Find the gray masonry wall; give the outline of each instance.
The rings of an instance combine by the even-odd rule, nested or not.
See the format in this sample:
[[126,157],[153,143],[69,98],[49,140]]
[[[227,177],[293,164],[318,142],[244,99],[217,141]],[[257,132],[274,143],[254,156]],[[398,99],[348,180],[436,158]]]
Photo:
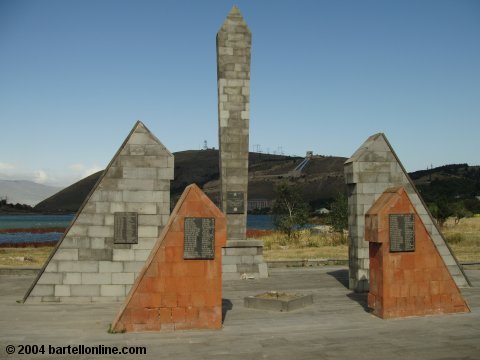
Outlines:
[[[251,34],[238,9],[234,7],[228,15],[217,35],[217,72],[220,163],[221,203],[222,210],[226,212],[227,205],[226,200],[228,191],[237,191],[245,193],[244,201],[247,205],[248,177],[249,116],[250,88],[250,64]],[[244,214],[227,214],[227,240],[241,240],[246,238],[246,216],[247,206],[244,206]]]
[[[263,259],[263,249],[261,241],[251,240],[246,240],[248,176],[249,135],[250,107],[250,71],[251,33],[240,12],[237,7],[233,7],[219,31],[216,38],[217,61],[218,106],[220,164],[220,184],[221,210],[226,213],[227,223],[227,247],[224,251],[223,264],[224,279],[235,279],[246,273],[259,277],[267,277],[267,266]],[[227,214],[227,192],[242,192],[244,196],[244,212],[240,214]]]
[[369,267],[369,243],[364,241],[365,221],[365,214],[373,204],[387,188],[395,186],[404,186],[410,198],[427,229],[457,285],[461,287],[468,286],[469,282],[438,229],[419,196],[414,186],[384,134],[379,133],[372,136],[346,161],[344,167],[346,182],[349,189],[348,205],[349,209],[349,288],[359,292],[368,291]]
[[[170,182],[173,178],[174,157],[141,122],[137,122],[129,135],[80,209],[75,218],[31,289],[26,295],[26,300],[30,302],[106,302],[123,300],[141,269],[170,214]],[[114,212],[138,212],[138,244],[114,244]]]

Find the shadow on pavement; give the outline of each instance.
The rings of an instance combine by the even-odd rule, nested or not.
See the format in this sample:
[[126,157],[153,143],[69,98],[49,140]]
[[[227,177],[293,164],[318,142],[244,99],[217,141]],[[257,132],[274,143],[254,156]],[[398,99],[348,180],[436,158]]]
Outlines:
[[228,311],[233,309],[233,305],[231,301],[228,299],[222,299],[222,324],[223,324],[226,318],[227,313]]
[[[327,274],[333,277],[341,284],[347,289],[349,288],[348,269],[342,269],[338,270],[327,272]],[[362,293],[350,292],[352,293],[347,294],[347,297],[361,305],[365,312],[369,312],[368,303],[368,292]]]
[[348,282],[349,284],[348,277],[348,269],[342,269],[338,270],[327,272],[327,274],[333,277],[341,284],[346,288],[348,289]]
[[347,297],[361,305],[364,311],[369,313],[371,312],[369,308],[368,307],[368,292],[362,293],[350,292],[352,293],[347,294]]

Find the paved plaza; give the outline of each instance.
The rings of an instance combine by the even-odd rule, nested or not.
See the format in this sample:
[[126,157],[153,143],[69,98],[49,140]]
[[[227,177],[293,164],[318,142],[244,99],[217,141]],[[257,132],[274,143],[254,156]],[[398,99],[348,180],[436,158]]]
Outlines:
[[[78,305],[72,304],[25,304],[17,303],[34,279],[33,275],[0,275],[0,359],[163,359],[276,359],[467,359],[480,359],[480,270],[466,270],[475,287],[461,290],[472,311],[466,314],[406,318],[397,320],[381,320],[366,311],[366,294],[356,294],[347,289],[348,271],[345,267],[318,267],[313,268],[291,268],[271,269],[269,278],[256,280],[224,281],[223,291],[224,305],[224,326],[222,330],[200,331],[185,331],[154,333],[128,333],[110,334],[107,330],[121,304],[114,303]],[[146,346],[146,355],[72,355],[6,355],[6,345],[25,345],[76,346]],[[244,308],[243,297],[271,290],[313,294],[314,304],[302,309],[287,313],[280,313]]]

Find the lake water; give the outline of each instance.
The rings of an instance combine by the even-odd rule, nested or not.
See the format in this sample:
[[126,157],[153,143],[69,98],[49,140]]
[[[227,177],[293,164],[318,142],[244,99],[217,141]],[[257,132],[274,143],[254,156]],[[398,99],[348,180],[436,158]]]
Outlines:
[[[0,229],[33,229],[52,228],[66,228],[74,217],[74,213],[68,215],[0,215]],[[15,233],[0,233],[0,244],[13,243],[28,243],[35,242],[58,241],[63,234],[58,232],[34,233],[26,231]],[[265,230],[274,229],[271,215],[247,215],[247,226],[250,229]]]
[[65,215],[0,215],[0,229],[37,228],[56,228],[67,227],[74,216],[74,214],[69,214]]

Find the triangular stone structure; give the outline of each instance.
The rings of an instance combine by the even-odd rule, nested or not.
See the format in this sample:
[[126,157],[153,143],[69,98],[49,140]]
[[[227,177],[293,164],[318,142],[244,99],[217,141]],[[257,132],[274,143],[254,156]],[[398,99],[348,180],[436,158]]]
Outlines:
[[170,214],[170,182],[173,178],[174,157],[157,138],[142,123],[138,121],[85,200],[74,218],[24,297],[24,301],[35,302],[88,302],[119,301],[124,299],[154,245]]
[[370,282],[368,300],[368,306],[372,309],[374,314],[382,318],[390,318],[464,312],[470,312],[469,308],[445,264],[443,259],[410,199],[403,187],[388,189],[383,193],[366,214],[365,221],[365,239],[369,241],[370,263]]
[[408,174],[383,133],[379,133],[369,137],[344,165],[345,177],[349,192],[348,202],[349,214],[349,287],[358,292],[368,291],[369,263],[368,243],[364,239],[365,214],[387,188],[398,186],[403,186],[416,209],[449,271],[457,285],[461,287],[470,286],[469,281],[432,217],[426,205],[420,196]]
[[[117,332],[126,331],[150,331],[210,328],[217,329],[222,327],[222,247],[226,242],[226,217],[196,185],[192,184],[186,188],[176,205],[166,226],[157,241],[141,272],[112,324],[112,330]],[[193,258],[185,255],[190,248],[193,234],[193,244],[199,244],[202,249],[209,248],[209,256],[197,255]],[[197,224],[193,228],[186,222]]]

